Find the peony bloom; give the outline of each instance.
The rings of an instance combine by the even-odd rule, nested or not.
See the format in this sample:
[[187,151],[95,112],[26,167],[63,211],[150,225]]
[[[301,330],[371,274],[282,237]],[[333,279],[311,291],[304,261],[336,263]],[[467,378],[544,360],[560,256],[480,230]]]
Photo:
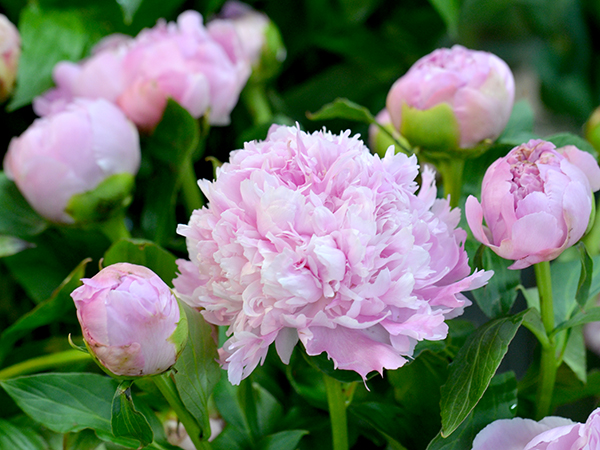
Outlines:
[[142,30],[134,40],[120,35],[108,37],[97,46],[90,58],[78,64],[65,61],[58,63],[52,73],[57,87],[34,100],[34,108],[37,114],[44,115],[61,108],[75,97],[104,98],[118,105],[133,122],[146,132],[152,130],[161,119],[168,97],[173,98],[197,118],[209,111],[209,122],[215,125],[225,125],[229,123],[229,115],[236,104],[240,93],[250,74],[250,65],[242,51],[240,42],[233,25],[225,23],[203,26],[201,15],[193,10],[181,14],[176,23],[159,22],[154,28]]
[[472,450],[595,450],[600,448],[600,409],[596,409],[590,415],[585,424],[573,422],[567,419],[556,417],[547,417],[538,422],[528,419],[519,418],[498,420],[485,427],[475,438]]
[[15,83],[18,64],[21,52],[21,41],[19,33],[17,29],[4,15],[0,14],[0,101],[5,100],[11,93]]
[[448,332],[444,320],[459,315],[469,302],[460,292],[483,286],[493,273],[479,271],[469,276],[470,270],[463,244],[467,232],[457,228],[461,211],[450,209],[447,200],[436,199],[433,171],[423,171],[423,184],[416,196],[418,170],[417,159],[389,150],[383,159],[370,154],[364,143],[347,132],[337,136],[325,131],[308,134],[295,127],[273,126],[265,141],[247,143],[243,149],[232,152],[230,161],[218,169],[216,181],[199,181],[210,205],[194,212],[188,225],[180,225],[178,232],[186,237],[190,261],[178,260],[180,275],[173,281],[180,298],[201,311],[208,322],[229,327],[229,338],[220,351],[222,364],[228,369],[230,382],[237,384],[263,361],[272,342],[285,364],[299,339],[310,356],[326,352],[337,368],[356,371],[364,378],[369,372],[402,367],[418,341],[444,339]]
[[103,269],[91,279],[82,279],[83,285],[73,291],[71,295],[75,304],[84,339],[89,350],[102,366],[115,376],[131,377],[160,374],[169,369],[176,361],[177,357],[182,350],[187,336],[187,318],[170,289],[156,274],[146,267],[125,263],[117,263]]
[[73,223],[77,215],[70,207],[74,196],[91,191],[110,178],[124,183],[121,190],[116,186],[112,200],[117,208],[129,196],[134,177],[139,167],[141,156],[139,138],[136,128],[117,107],[102,99],[94,100],[78,99],[61,112],[38,119],[20,136],[12,139],[4,161],[4,169],[8,178],[13,180],[26,199],[37,212],[53,222]]
[[[501,257],[516,261],[509,268],[521,269],[540,262],[553,260],[567,248],[575,244],[584,234],[589,222],[593,198],[592,191],[600,190],[600,168],[592,156],[570,145],[557,149],[552,143],[540,140],[532,140],[511,150],[508,155],[495,161],[488,169],[483,179],[481,206],[473,195],[467,199],[465,210],[467,220],[475,238],[490,248]],[[487,227],[482,225],[484,217]]]
[[222,21],[233,25],[240,38],[243,52],[252,65],[252,80],[262,80],[270,78],[278,72],[282,62],[285,60],[287,52],[283,44],[279,30],[267,15],[254,9],[247,4],[234,0],[228,0],[223,6],[219,15],[220,18],[210,23],[214,23]]
[[470,50],[456,44],[452,49],[443,48],[436,50],[417,61],[408,72],[394,83],[387,97],[387,108],[395,127],[413,145],[435,150],[445,149],[470,148],[485,140],[495,140],[505,128],[511,113],[514,100],[514,79],[511,71],[505,62],[491,53]]

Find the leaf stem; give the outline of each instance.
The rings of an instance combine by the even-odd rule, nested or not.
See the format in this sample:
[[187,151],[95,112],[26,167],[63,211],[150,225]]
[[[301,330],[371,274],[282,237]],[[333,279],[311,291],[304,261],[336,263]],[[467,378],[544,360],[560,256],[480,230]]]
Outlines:
[[[554,387],[558,366],[555,353],[556,351],[556,342],[554,336],[551,336],[546,344],[542,343],[539,379],[538,380],[536,403],[536,419],[539,420],[548,415],[550,412]],[[547,260],[534,265],[535,274],[539,293],[541,314],[543,324],[547,334],[550,335],[554,327],[554,315],[550,265]]]
[[327,395],[329,410],[332,432],[333,446],[333,450],[348,450],[348,433],[346,409],[345,397],[341,382],[323,373],[323,376]]
[[182,423],[194,445],[197,450],[210,450],[211,446],[208,440],[202,439],[201,430],[196,420],[187,409],[184,405],[180,397],[174,382],[169,373],[153,376],[152,379],[157,387],[161,392],[171,407],[172,407],[181,423]]
[[88,361],[92,360],[90,354],[77,350],[71,349],[61,352],[32,358],[5,368],[0,371],[0,380],[3,380],[23,375],[25,375],[73,363]]

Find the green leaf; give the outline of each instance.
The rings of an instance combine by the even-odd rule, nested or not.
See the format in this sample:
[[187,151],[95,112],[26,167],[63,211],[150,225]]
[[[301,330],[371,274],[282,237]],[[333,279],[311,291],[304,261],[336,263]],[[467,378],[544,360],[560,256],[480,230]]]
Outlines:
[[47,222],[32,209],[19,191],[14,182],[8,179],[4,172],[0,172],[0,211],[3,211],[0,215],[0,235],[6,235],[15,236],[23,238],[36,235],[42,232],[48,226]]
[[144,143],[143,152],[152,156],[155,160],[155,170],[145,187],[146,194],[144,208],[142,212],[142,227],[148,236],[161,245],[167,242],[175,233],[176,226],[175,211],[177,196],[180,186],[180,172],[185,165],[192,164],[192,157],[198,145],[200,138],[199,124],[188,111],[173,100],[169,99],[161,120],[152,134]]
[[581,270],[576,293],[576,300],[580,307],[584,308],[589,298],[589,292],[590,290],[593,272],[593,262],[583,242],[579,242],[577,246],[580,252],[581,264]]
[[474,298],[482,311],[490,318],[495,318],[507,314],[517,298],[517,287],[520,283],[520,271],[510,270],[507,267],[513,262],[501,258],[486,246],[481,245],[478,250],[474,263],[476,267],[494,271],[494,275],[485,286],[472,292]]
[[111,408],[112,398],[117,386],[117,382],[108,377],[89,373],[46,373],[1,381],[0,384],[10,396],[25,413],[33,419],[53,431],[60,433],[77,432],[87,428],[95,430],[99,437],[132,448],[137,448],[139,444],[136,440],[113,436],[111,429]]
[[210,429],[208,401],[214,388],[219,381],[221,374],[221,370],[217,362],[218,356],[216,344],[212,336],[212,326],[206,323],[199,312],[186,305],[182,304],[188,319],[189,335],[186,345],[175,366],[175,380],[177,389],[184,404],[198,422],[205,437],[210,436]]
[[143,0],[116,0],[116,1],[122,9],[124,22],[127,24],[131,24],[134,16],[141,4]]
[[0,258],[13,255],[18,253],[33,246],[30,243],[15,237],[11,236],[0,235]]
[[444,21],[448,30],[448,32],[451,36],[456,37],[458,33],[458,26],[460,9],[460,5],[458,0],[429,0],[429,1]]
[[541,316],[539,309],[534,308],[530,306],[530,307],[524,317],[523,324],[526,328],[532,332],[540,343],[544,345],[548,344],[549,339],[544,325]]
[[448,381],[441,387],[442,399],[441,397],[442,437],[448,437],[455,431],[477,404],[483,395],[508,349],[508,346],[514,337],[527,311],[512,316],[498,319],[488,322],[478,329],[471,335],[450,366]]
[[73,290],[82,284],[80,279],[84,277],[86,265],[90,262],[90,259],[86,259],[79,264],[69,275],[55,291],[51,297],[38,305],[32,310],[21,317],[0,335],[0,363],[13,348],[16,341],[38,327],[59,321],[66,315],[70,314],[74,314],[74,304],[70,295]]
[[257,450],[295,450],[297,447],[302,437],[308,433],[308,431],[302,430],[286,430],[263,437],[259,442],[257,446]]
[[31,450],[45,450],[47,447],[42,437],[31,429],[20,427],[0,418],[0,449]]
[[104,256],[103,265],[108,266],[116,263],[123,262],[145,266],[153,271],[166,283],[172,287],[172,281],[175,277],[177,272],[176,258],[173,254],[151,241],[140,239],[123,239],[114,243],[107,251]]
[[364,123],[368,124],[372,124],[376,123],[375,118],[366,107],[357,104],[345,98],[339,98],[325,105],[315,113],[307,113],[307,117],[311,120],[345,119]]
[[34,97],[41,94],[52,86],[52,71],[56,63],[63,60],[77,61],[83,57],[86,49],[90,44],[89,26],[87,27],[82,15],[76,10],[42,10],[34,3],[30,3],[21,12],[19,24],[23,49],[19,64],[16,89],[13,98],[8,107],[9,110],[14,110],[30,103]]
[[587,383],[587,370],[586,347],[585,345],[582,326],[578,326],[570,329],[568,340],[566,346],[563,360],[575,374],[583,383]]
[[567,145],[574,145],[579,149],[586,152],[590,153],[596,159],[598,158],[598,154],[594,147],[587,141],[579,136],[574,134],[564,132],[566,133],[559,133],[545,138],[545,140],[553,143],[558,149]]
[[[404,448],[399,445],[404,443],[404,437],[411,434],[413,421],[409,412],[410,408],[402,408],[394,404],[373,401],[371,402],[352,403],[348,409],[349,414],[357,417],[368,424],[384,436],[388,442],[390,448]],[[434,412],[431,411],[433,417]]]
[[464,421],[450,437],[444,439],[440,433],[434,438],[427,448],[427,450],[462,450],[471,448],[473,440],[478,433],[487,425],[495,420],[504,419],[509,419],[515,416],[517,408],[517,382],[513,372],[507,372],[494,376],[487,390],[477,405]]
[[133,438],[140,442],[143,448],[152,442],[154,437],[153,432],[145,416],[135,409],[130,388],[132,383],[131,379],[120,383],[115,392],[112,403],[111,426],[112,431],[115,436],[120,437]]
[[570,319],[561,323],[553,330],[551,334],[554,335],[561,331],[591,322],[600,321],[600,307],[594,307],[588,309],[585,311],[581,311],[576,314]]

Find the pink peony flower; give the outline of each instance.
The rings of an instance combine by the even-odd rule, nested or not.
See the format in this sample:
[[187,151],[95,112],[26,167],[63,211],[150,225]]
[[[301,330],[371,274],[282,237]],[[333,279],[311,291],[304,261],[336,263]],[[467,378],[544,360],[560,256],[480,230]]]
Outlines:
[[528,419],[519,418],[498,420],[485,427],[475,438],[472,450],[595,450],[600,448],[600,409],[596,409],[590,415],[585,424],[573,422],[567,419],[556,417],[547,417],[538,422]]
[[444,339],[448,333],[444,320],[459,315],[469,302],[460,292],[483,286],[493,273],[479,271],[469,276],[467,255],[463,248],[466,232],[457,228],[461,211],[449,207],[447,200],[437,199],[433,171],[422,172],[422,186],[417,196],[415,178],[419,174],[416,158],[388,151],[383,159],[372,155],[358,137],[350,137],[348,132],[337,136],[325,131],[308,134],[295,127],[273,126],[264,142],[248,142],[243,149],[232,152],[230,161],[218,169],[216,182],[203,180],[198,183],[210,202],[208,207],[194,211],[188,225],[179,225],[178,232],[186,237],[190,261],[178,260],[180,275],[174,281],[177,293],[187,303],[200,309],[209,323],[227,326],[230,337],[221,350],[221,363],[228,369],[230,382],[237,384],[263,361],[272,342],[285,364],[299,339],[310,356],[326,352],[337,368],[356,371],[364,378],[369,372],[402,367],[418,341]]
[[[527,143],[514,148],[506,156],[495,161],[487,170],[483,180],[481,206],[475,197],[469,196],[465,208],[467,220],[475,238],[490,248],[501,257],[516,261],[509,268],[521,269],[540,262],[553,260],[567,248],[575,244],[584,234],[589,222],[593,198],[592,191],[600,190],[600,168],[592,156],[571,145],[558,149],[552,143],[540,140],[532,140]],[[481,223],[485,217],[487,228]]]
[[4,15],[0,14],[0,101],[5,100],[11,93],[15,83],[17,72],[18,64],[21,52],[21,41],[19,33],[17,29]]
[[98,44],[91,57],[79,64],[64,61],[56,65],[53,75],[57,87],[34,100],[34,111],[42,116],[61,108],[74,97],[104,98],[119,105],[126,115],[143,130],[152,130],[161,119],[168,97],[172,97],[197,118],[209,111],[209,122],[215,125],[225,125],[229,123],[229,114],[236,104],[240,93],[250,74],[250,64],[243,53],[239,39],[232,24],[224,22],[203,27],[201,15],[194,11],[186,11],[180,15],[176,23],[159,22],[154,28],[142,30],[136,38],[129,39],[120,35],[110,36]]
[[[444,48],[436,50],[417,61],[408,72],[394,83],[387,97],[387,107],[394,125],[414,146],[439,147],[451,145],[462,148],[470,148],[485,140],[495,140],[505,128],[511,113],[514,99],[514,79],[511,71],[504,61],[491,53],[470,50],[456,44],[450,49]],[[449,109],[448,114],[440,110],[441,105],[446,105]],[[423,114],[427,110],[430,114]]]
[[[12,139],[4,159],[4,169],[8,178],[14,181],[25,198],[38,213],[52,221],[62,223],[73,223],[74,219],[66,209],[72,197],[92,190],[113,175],[130,174],[132,181],[140,165],[141,155],[138,132],[135,127],[118,108],[105,100],[78,99],[61,112],[38,119],[20,136]],[[125,198],[130,192],[115,192]]]
[[176,361],[178,354],[182,351],[187,335],[187,320],[170,288],[153,272],[146,267],[125,263],[117,263],[103,269],[91,279],[82,279],[83,285],[73,291],[71,295],[77,308],[77,316],[81,325],[84,339],[89,350],[102,366],[114,375],[130,377],[159,374],[169,369]]

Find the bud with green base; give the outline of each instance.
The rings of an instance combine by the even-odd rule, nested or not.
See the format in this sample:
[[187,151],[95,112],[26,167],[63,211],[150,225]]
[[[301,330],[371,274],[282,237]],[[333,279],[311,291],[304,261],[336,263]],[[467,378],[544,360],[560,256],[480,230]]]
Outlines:
[[592,114],[584,126],[584,131],[585,137],[592,145],[596,150],[596,151],[600,152],[600,107],[598,107]]
[[8,178],[14,181],[25,198],[40,215],[52,222],[64,224],[85,223],[108,220],[129,204],[135,175],[140,165],[141,156],[139,136],[136,128],[114,104],[102,99],[92,100],[78,99],[61,111],[36,120],[22,135],[11,140],[4,162],[4,169]]
[[117,263],[103,269],[91,279],[82,279],[83,285],[72,292],[85,343],[91,355],[106,372],[118,378],[131,378],[162,374],[173,366],[184,347],[188,333],[187,319],[184,311],[172,291],[156,274],[146,267],[125,263]]

